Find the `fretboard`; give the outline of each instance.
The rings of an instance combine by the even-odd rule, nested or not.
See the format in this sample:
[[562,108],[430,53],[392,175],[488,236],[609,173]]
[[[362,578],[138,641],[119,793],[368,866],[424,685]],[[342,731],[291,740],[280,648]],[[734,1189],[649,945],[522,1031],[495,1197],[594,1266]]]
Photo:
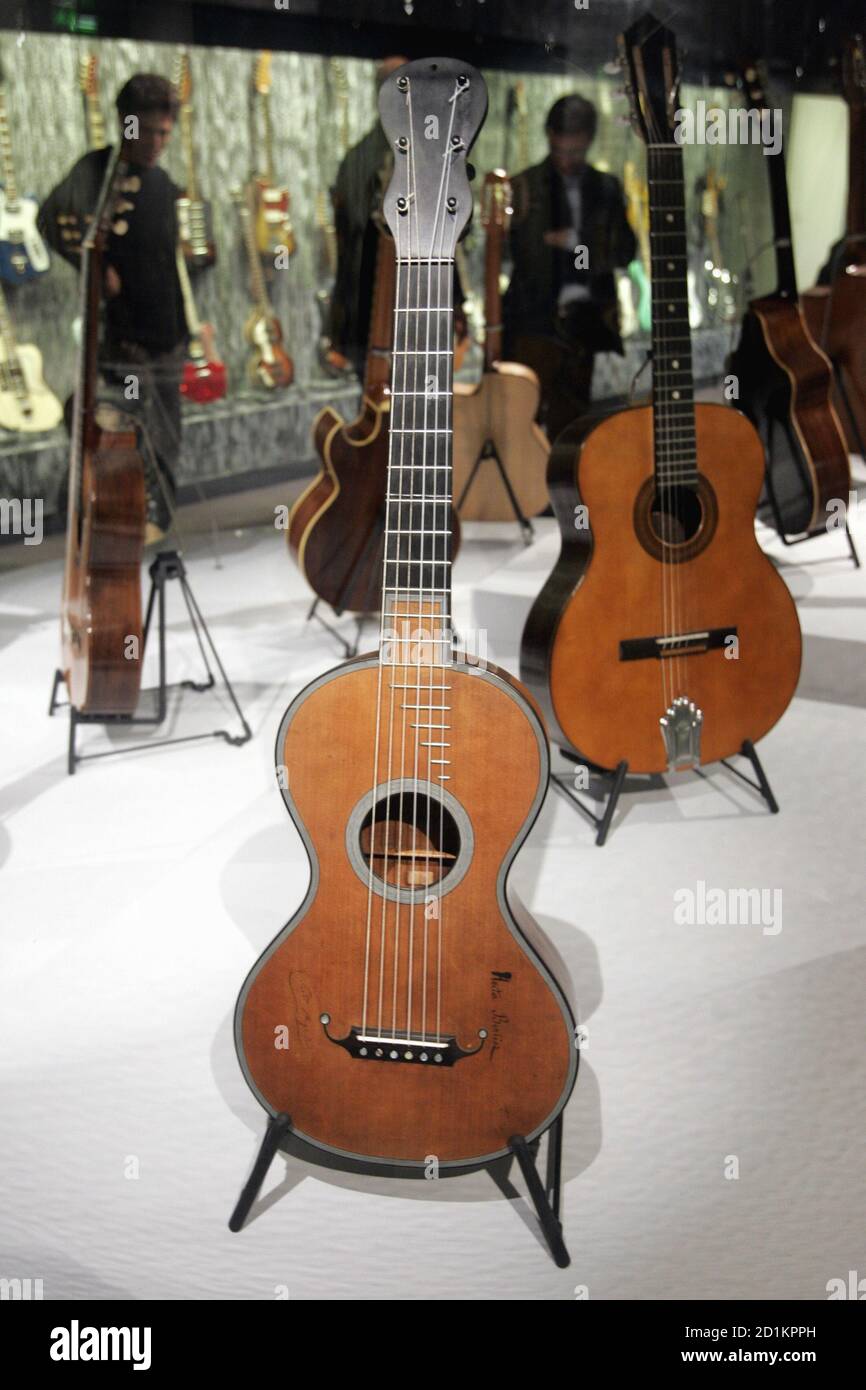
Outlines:
[[[453,260],[401,260],[398,246],[392,371],[384,567],[381,659],[388,664],[450,664],[452,452],[453,296]],[[435,638],[420,657],[407,640],[414,619],[432,619]],[[425,620],[423,627],[429,633],[432,624]]]
[[8,123],[5,104],[5,92],[0,85],[0,166],[3,176],[2,180],[5,186],[5,195],[7,204],[14,205],[18,198],[12,149],[11,135]]
[[695,485],[697,478],[691,340],[688,312],[687,245],[682,150],[677,144],[648,146],[649,215],[651,255],[654,455],[656,483]]
[[853,102],[849,103],[849,179],[847,213],[847,232],[849,236],[863,236],[866,232],[866,105],[862,101],[858,103]]

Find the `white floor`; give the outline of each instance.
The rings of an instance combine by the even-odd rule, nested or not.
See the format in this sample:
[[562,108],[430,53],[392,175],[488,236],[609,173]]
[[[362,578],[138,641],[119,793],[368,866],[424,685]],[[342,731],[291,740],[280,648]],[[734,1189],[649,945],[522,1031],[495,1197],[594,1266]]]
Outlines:
[[[281,713],[295,691],[338,658],[333,640],[305,618],[309,598],[278,534],[261,529],[224,536],[221,568],[201,539],[187,550],[189,577],[256,737],[242,749],[211,740],[86,763],[72,779],[65,774],[66,716],[45,717],[57,649],[60,564],[52,560],[3,577],[0,606],[0,688],[3,692],[2,957],[0,980],[3,1160],[0,1277],[43,1278],[45,1298],[571,1299],[584,1287],[592,1299],[825,1298],[828,1279],[865,1270],[866,938],[863,885],[866,759],[866,570],[853,570],[837,536],[786,551],[762,531],[797,599],[806,640],[802,683],[790,711],[759,749],[782,808],[776,817],[724,769],[625,797],[607,847],[595,849],[588,824],[553,792],[514,870],[514,884],[569,964],[588,1036],[576,1090],[566,1113],[563,1211],[572,1267],[557,1271],[539,1240],[527,1203],[506,1200],[484,1173],[437,1183],[373,1182],[277,1159],[247,1229],[232,1236],[225,1225],[262,1133],[263,1115],[243,1080],[232,1049],[231,1020],[236,993],[249,967],[304,895],[306,858],[274,783],[273,743]],[[457,625],[488,625],[490,654],[513,667],[522,615],[556,556],[554,524],[546,521],[526,551],[506,528],[469,533],[455,572]],[[782,928],[676,925],[673,894],[702,880],[710,887],[782,889]],[[232,719],[224,701],[187,692],[173,702],[169,733],[195,732]],[[170,595],[170,678],[195,676],[199,664],[177,594]],[[118,745],[95,727],[82,734],[85,752]],[[866,560],[866,516],[856,530]]]

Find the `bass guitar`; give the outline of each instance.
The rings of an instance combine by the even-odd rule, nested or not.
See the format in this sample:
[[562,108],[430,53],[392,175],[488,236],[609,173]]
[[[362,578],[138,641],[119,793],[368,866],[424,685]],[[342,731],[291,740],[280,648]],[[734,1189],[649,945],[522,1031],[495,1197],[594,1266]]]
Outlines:
[[179,231],[184,258],[189,265],[199,268],[215,265],[216,249],[213,232],[213,217],[210,203],[201,196],[198,179],[193,132],[192,81],[190,57],[184,49],[178,56],[175,77],[175,85],[180,104],[179,119],[186,175],[185,193],[176,202]]
[[[321,462],[321,471],[296,501],[290,513],[287,536],[290,549],[313,591],[337,611],[372,612],[380,606],[388,501],[388,462],[396,269],[394,241],[386,231],[380,229],[361,414],[348,426],[331,406],[322,410],[313,424],[313,442]],[[460,526],[454,514],[449,517],[452,557],[456,556]]]
[[[803,310],[811,335],[837,366],[840,378],[836,391],[838,408],[851,452],[866,454],[866,48],[860,35],[848,40],[843,55],[843,92],[848,105],[849,127],[849,162],[846,234],[831,256],[828,285],[818,285],[803,295]],[[837,497],[846,498],[848,493],[838,493]]]
[[380,87],[379,109],[396,164],[383,209],[397,252],[396,323],[388,469],[389,501],[379,650],[323,674],[296,697],[283,718],[276,747],[284,798],[315,866],[306,902],[251,969],[236,1008],[236,1046],[246,1080],[270,1117],[290,1117],[291,1134],[312,1160],[371,1174],[387,1163],[391,1176],[418,1177],[433,1154],[441,1176],[511,1153],[514,1135],[533,1139],[551,1125],[567,1101],[578,1067],[571,1011],[541,931],[513,906],[506,873],[544,798],[547,746],[540,718],[514,678],[453,652],[451,623],[450,500],[453,263],[456,241],[472,210],[465,160],[486,111],[486,91],[480,74],[461,60],[412,61],[393,72]]
[[619,40],[630,81],[634,123],[647,144],[652,266],[652,404],[573,424],[557,439],[547,476],[562,535],[561,557],[529,614],[522,640],[521,675],[541,704],[557,743],[602,769],[657,773],[726,759],[762,737],[784,713],[798,683],[801,648],[799,623],[791,594],[755,539],[754,514],[763,475],[763,450],[752,424],[728,407],[694,402],[687,287],[688,258],[682,148],[675,138],[678,99],[675,35],[647,14]]
[[0,189],[0,279],[13,284],[20,284],[47,271],[50,263],[47,249],[37,227],[38,202],[34,197],[21,195],[18,190],[13,153],[12,140],[5,104],[5,80],[0,69],[0,166],[2,170],[3,185]]
[[[850,468],[845,438],[832,401],[832,365],[824,352],[817,346],[807,330],[798,293],[792,244],[784,156],[782,150],[766,159],[770,182],[776,256],[777,286],[774,294],[751,300],[745,317],[738,347],[729,364],[739,383],[739,406],[763,434],[767,445],[767,486],[778,528],[783,537],[817,533],[825,529],[833,499],[847,499],[850,486]],[[744,87],[750,106],[763,111],[767,102],[756,66],[745,69]]]
[[250,382],[270,390],[288,387],[294,379],[294,363],[282,346],[283,338],[282,327],[270,304],[254,234],[254,191],[249,187],[235,191],[233,195],[239,214],[249,270],[254,307],[245,324],[244,333],[253,350],[247,369]]
[[482,198],[482,224],[486,231],[485,254],[485,323],[484,372],[479,384],[456,383],[454,390],[454,495],[460,520],[513,521],[517,509],[525,518],[539,514],[548,504],[545,471],[550,447],[541,429],[534,423],[540,397],[540,385],[534,370],[522,364],[502,361],[502,299],[500,282],[503,240],[511,210],[511,185],[504,171],[498,170],[486,174]]
[[214,331],[211,324],[200,322],[190,282],[182,244],[179,240],[176,250],[176,265],[181,288],[188,334],[187,356],[179,389],[182,397],[199,404],[210,403],[224,397],[227,391],[227,374],[225,365],[216,356]]
[[39,432],[54,429],[62,420],[63,410],[59,400],[45,383],[42,367],[42,354],[35,345],[17,343],[4,292],[0,287],[0,428],[20,432]]
[[108,163],[100,195],[81,252],[81,288],[82,344],[79,353],[71,435],[64,584],[61,616],[62,668],[71,704],[78,712],[100,715],[131,715],[139,699],[142,663],[142,631],[140,571],[146,516],[144,469],[133,425],[123,417],[99,415],[96,402],[98,332],[107,239],[128,172],[120,141]]

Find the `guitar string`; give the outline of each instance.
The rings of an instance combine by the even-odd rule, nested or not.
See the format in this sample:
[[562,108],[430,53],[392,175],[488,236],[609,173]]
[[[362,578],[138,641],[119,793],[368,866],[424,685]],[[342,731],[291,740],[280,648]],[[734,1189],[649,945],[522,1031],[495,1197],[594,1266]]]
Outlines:
[[[653,374],[654,409],[652,417],[656,474],[661,473],[661,479],[656,478],[656,502],[661,525],[661,577],[662,633],[666,637],[670,634],[672,593],[669,597],[670,580],[665,539],[669,500],[666,460],[666,435],[663,394],[658,377],[658,362],[654,353]],[[663,234],[660,230],[663,212],[659,201],[655,152],[649,149],[647,155],[651,200],[651,233],[654,210],[657,228],[656,243],[660,243]],[[654,276],[651,285],[653,319],[657,357],[663,356],[663,324],[662,295],[659,281],[664,277]],[[667,659],[662,655],[660,659],[660,672],[664,712],[669,708]],[[655,181],[656,199],[651,198]]]

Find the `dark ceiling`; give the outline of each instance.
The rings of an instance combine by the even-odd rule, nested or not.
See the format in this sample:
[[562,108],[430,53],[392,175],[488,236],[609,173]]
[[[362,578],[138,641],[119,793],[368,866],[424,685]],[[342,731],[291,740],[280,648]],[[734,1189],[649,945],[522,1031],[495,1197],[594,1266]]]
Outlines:
[[[67,29],[93,16],[100,35],[372,56],[398,51],[413,57],[444,51],[487,66],[596,73],[615,56],[615,35],[649,7],[641,0],[207,0],[68,0],[0,0],[0,23],[4,28]],[[668,0],[653,0],[652,11],[677,34],[685,81],[714,82],[745,57],[764,58],[777,76],[805,89],[832,90],[836,59],[845,36],[866,26],[865,0]]]

